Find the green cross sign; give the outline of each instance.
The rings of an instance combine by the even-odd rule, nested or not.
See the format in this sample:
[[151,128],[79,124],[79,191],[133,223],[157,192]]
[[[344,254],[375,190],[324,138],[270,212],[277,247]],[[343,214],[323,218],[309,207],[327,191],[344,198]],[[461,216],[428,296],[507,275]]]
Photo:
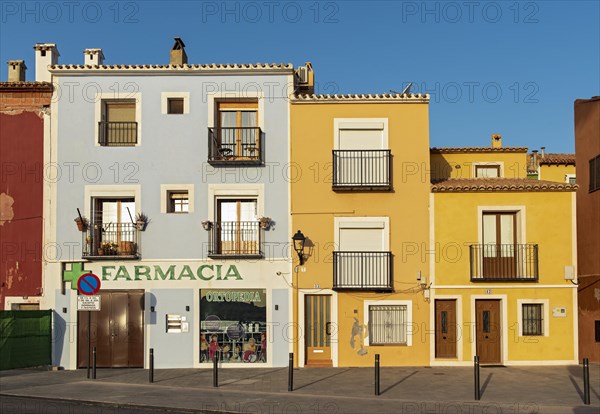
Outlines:
[[83,274],[90,273],[90,271],[83,269],[83,262],[71,263],[71,270],[65,270],[63,273],[63,282],[71,282],[71,289],[77,290],[78,288],[77,283],[79,279]]

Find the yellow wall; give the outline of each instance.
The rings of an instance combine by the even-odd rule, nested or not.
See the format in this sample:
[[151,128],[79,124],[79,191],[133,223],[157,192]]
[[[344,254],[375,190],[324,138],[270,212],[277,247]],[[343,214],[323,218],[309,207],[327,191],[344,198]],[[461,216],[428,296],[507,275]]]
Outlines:
[[[576,359],[576,349],[574,345],[576,300],[574,296],[575,286],[564,279],[564,266],[574,265],[572,233],[573,229],[572,210],[574,192],[501,192],[495,193],[434,193],[435,223],[435,240],[441,255],[435,264],[435,286],[447,286],[435,290],[435,295],[454,295],[462,298],[462,320],[459,324],[463,332],[462,361],[472,361],[474,341],[472,331],[474,322],[473,295],[479,295],[479,299],[494,299],[503,294],[502,301],[507,310],[506,319],[501,321],[507,341],[507,349],[503,351],[504,361],[572,361]],[[469,244],[480,244],[478,224],[482,220],[478,214],[478,206],[523,206],[525,213],[521,218],[526,232],[526,240],[518,241],[538,244],[539,282],[471,282]],[[523,337],[518,335],[517,299],[548,299],[549,336],[537,336]],[[556,307],[566,307],[566,317],[552,317],[552,310]],[[551,284],[557,287],[544,287]],[[462,285],[475,288],[458,287]]]
[[[421,249],[429,238],[429,225],[428,196],[430,188],[429,179],[429,150],[428,105],[412,103],[355,103],[307,104],[291,103],[291,160],[301,175],[291,183],[293,232],[299,229],[316,245],[305,266],[305,272],[299,272],[299,280],[293,281],[302,289],[331,289],[333,283],[334,217],[382,216],[390,218],[390,249],[393,254],[393,269],[394,293],[338,292],[339,366],[372,366],[374,353],[382,354],[382,365],[405,365],[426,364],[429,360],[429,344],[419,342],[410,346],[383,346],[367,348],[368,355],[360,356],[350,345],[351,331],[355,316],[362,324],[364,320],[363,300],[413,300],[413,322],[423,322],[429,319],[429,307],[417,285],[416,275],[419,270],[428,276],[428,258],[416,252],[403,260],[402,249]],[[388,118],[388,139],[393,159],[393,191],[380,192],[368,191],[333,192],[331,183],[332,165],[332,151],[334,147],[334,118]],[[295,353],[304,342],[298,341]],[[299,321],[297,310],[294,319]]]
[[538,179],[548,181],[566,183],[566,174],[576,174],[576,170],[575,165],[540,165]]
[[461,178],[473,178],[475,173],[474,165],[477,163],[484,163],[501,164],[501,169],[505,178],[527,178],[526,152],[519,153],[511,152],[465,152],[463,153],[431,153],[431,160],[432,169],[431,174],[434,179]]

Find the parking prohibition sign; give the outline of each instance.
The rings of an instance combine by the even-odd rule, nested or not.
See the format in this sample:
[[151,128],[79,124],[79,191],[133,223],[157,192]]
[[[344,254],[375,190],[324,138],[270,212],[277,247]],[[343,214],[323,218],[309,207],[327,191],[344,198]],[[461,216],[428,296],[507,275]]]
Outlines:
[[78,280],[77,284],[79,293],[86,295],[93,295],[97,293],[100,289],[101,285],[100,279],[96,275],[91,273],[88,273],[81,276]]

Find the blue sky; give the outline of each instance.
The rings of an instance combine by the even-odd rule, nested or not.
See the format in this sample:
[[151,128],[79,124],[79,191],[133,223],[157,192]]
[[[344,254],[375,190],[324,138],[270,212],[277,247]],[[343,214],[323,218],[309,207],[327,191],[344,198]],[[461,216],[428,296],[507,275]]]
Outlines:
[[600,1],[382,1],[260,1],[238,2],[208,1],[2,1],[0,20],[0,79],[7,79],[6,60],[25,59],[28,66],[28,80],[34,80],[34,43],[51,42],[58,44],[62,63],[83,63],[83,48],[101,47],[104,51],[106,64],[167,63],[173,36],[183,37],[190,63],[226,63],[289,62],[297,66],[311,60],[316,73],[317,93],[377,93],[400,90],[413,81],[413,92],[430,92],[430,133],[432,146],[468,146],[489,145],[491,133],[502,133],[504,145],[525,146],[535,149],[545,145],[548,152],[574,152],[573,103],[575,99],[600,95]]

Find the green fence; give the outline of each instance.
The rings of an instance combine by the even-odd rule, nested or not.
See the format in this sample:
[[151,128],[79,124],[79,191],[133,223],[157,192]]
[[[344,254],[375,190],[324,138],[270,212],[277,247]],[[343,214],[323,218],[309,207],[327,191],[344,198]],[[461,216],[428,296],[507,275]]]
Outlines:
[[12,369],[45,365],[51,365],[52,311],[48,310],[34,311],[0,311],[0,370]]

